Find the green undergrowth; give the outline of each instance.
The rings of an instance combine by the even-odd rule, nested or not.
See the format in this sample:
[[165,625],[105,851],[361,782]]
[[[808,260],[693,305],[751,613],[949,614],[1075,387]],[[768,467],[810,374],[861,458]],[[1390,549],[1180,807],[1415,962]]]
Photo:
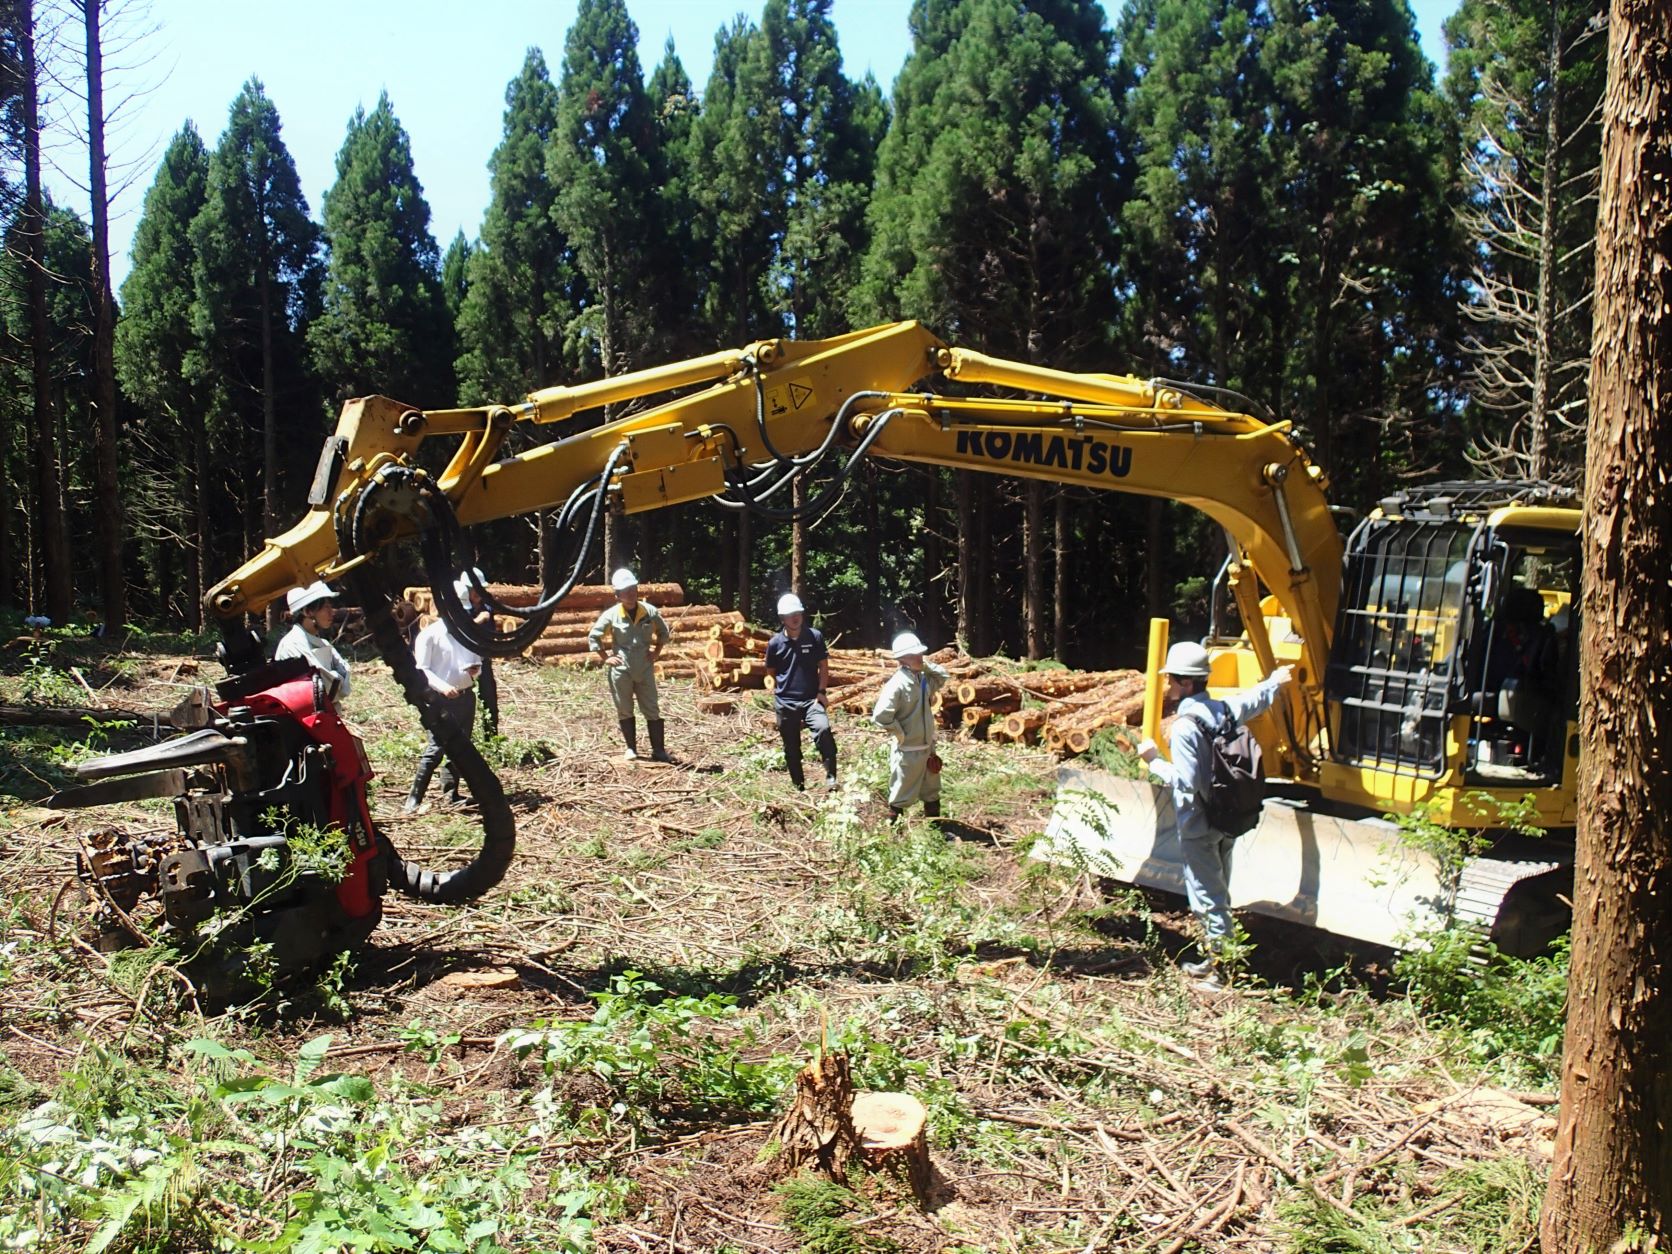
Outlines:
[[441,1094],[397,1078],[381,1087],[368,1078],[328,1067],[329,1036],[301,1045],[294,1066],[265,1067],[250,1052],[207,1039],[189,1041],[169,1072],[92,1049],[49,1098],[19,1110],[11,1100],[0,1123],[0,1248],[59,1248],[72,1233],[84,1236],[89,1254],[112,1248],[136,1251],[236,1248],[271,1254],[338,1249],[489,1252],[515,1249],[586,1250],[595,1221],[618,1213],[627,1187],[622,1180],[575,1165],[542,1161],[550,1136],[571,1132],[549,1091],[502,1100],[521,1107],[513,1120],[489,1116],[459,1124],[447,1118]]

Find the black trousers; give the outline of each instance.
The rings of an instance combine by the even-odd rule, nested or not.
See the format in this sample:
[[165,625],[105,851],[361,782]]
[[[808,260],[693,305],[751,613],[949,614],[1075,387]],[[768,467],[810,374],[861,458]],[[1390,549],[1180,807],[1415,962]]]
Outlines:
[[[456,796],[459,782],[451,760],[443,761],[444,755],[441,745],[432,732],[420,758],[412,789],[412,796],[421,800],[437,767],[441,765],[441,781],[443,793],[448,796]],[[476,703],[475,689],[471,687],[452,699],[433,693],[432,698],[441,708],[444,716],[467,736],[473,735]]]
[[804,783],[802,741],[802,728],[806,728],[813,733],[814,745],[828,772],[835,769],[836,747],[827,712],[815,699],[808,701],[775,700],[775,711],[789,773],[796,785]]

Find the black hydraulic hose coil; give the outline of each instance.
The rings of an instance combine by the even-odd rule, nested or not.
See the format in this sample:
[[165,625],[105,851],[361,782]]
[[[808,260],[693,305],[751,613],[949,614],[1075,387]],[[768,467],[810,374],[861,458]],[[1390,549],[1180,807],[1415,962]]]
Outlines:
[[431,871],[400,857],[386,836],[378,834],[388,859],[390,885],[408,896],[440,904],[459,904],[479,897],[501,882],[515,853],[515,822],[499,778],[474,745],[470,728],[459,728],[432,702],[432,692],[391,613],[393,600],[385,579],[372,563],[363,563],[348,572],[347,579],[364,610],[366,622],[382,657],[388,663],[407,701],[417,709],[423,726],[434,735],[458,774],[464,779],[478,807],[483,835],[481,849],[467,866],[444,872]]

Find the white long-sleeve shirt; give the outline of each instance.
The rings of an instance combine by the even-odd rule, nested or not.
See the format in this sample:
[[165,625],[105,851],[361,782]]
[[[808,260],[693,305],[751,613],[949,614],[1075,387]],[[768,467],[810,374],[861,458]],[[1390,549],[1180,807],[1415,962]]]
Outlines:
[[349,696],[351,685],[349,665],[331,643],[310,633],[298,621],[281,639],[274,653],[274,660],[279,661],[294,658],[304,658],[326,678],[332,698],[340,702]]
[[473,669],[481,667],[482,659],[451,636],[444,620],[436,619],[420,633],[414,647],[414,659],[434,690],[442,692],[452,689],[462,690],[471,687],[473,680]]
[[949,674],[942,666],[926,661],[923,670],[917,673],[902,665],[880,690],[872,714],[872,722],[893,734],[896,746],[903,751],[918,751],[930,749],[935,741],[935,724],[931,699],[949,679]]
[[1158,757],[1148,765],[1149,772],[1172,790],[1179,838],[1206,838],[1212,831],[1199,804],[1199,795],[1206,785],[1211,756],[1207,731],[1199,724],[1198,719],[1217,729],[1228,712],[1239,724],[1267,709],[1273,702],[1281,686],[1275,678],[1268,678],[1249,690],[1221,700],[1201,695],[1186,697],[1179,704],[1169,735],[1170,761]]

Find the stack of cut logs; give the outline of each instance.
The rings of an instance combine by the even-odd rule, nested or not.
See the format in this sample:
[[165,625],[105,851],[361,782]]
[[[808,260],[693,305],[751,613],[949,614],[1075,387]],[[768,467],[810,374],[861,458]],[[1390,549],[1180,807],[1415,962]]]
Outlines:
[[[929,657],[949,671],[950,679],[934,700],[939,724],[968,738],[1022,744],[1040,743],[1055,753],[1071,755],[1085,752],[1093,735],[1107,727],[1137,727],[1142,719],[1144,679],[1138,671],[1083,672],[1066,670],[1002,674],[990,662],[975,659],[949,648]],[[897,665],[879,653],[880,669],[838,688],[833,667],[830,708],[868,715],[882,686]],[[1043,703],[1023,708],[1027,697]]]
[[[1145,683],[1140,672],[1130,670],[1095,672],[1064,670],[1003,673],[992,663],[947,648],[929,656],[951,674],[933,704],[940,725],[967,738],[1042,746],[1055,753],[1069,756],[1085,752],[1093,735],[1106,728],[1140,725]],[[708,605],[686,605],[681,584],[641,584],[641,595],[661,610],[673,634],[657,666],[658,679],[691,679],[701,694],[772,688],[763,657],[772,632],[747,624],[740,613]],[[540,639],[531,646],[529,654],[547,664],[574,667],[596,666],[596,657],[588,651],[588,634],[600,611],[616,603],[613,591],[605,585],[578,586],[561,602]],[[828,708],[868,716],[882,687],[899,666],[886,650],[831,647]],[[495,598],[508,606],[528,606],[539,600],[538,586],[489,584]],[[426,619],[435,612],[428,588],[408,588],[406,597]]]
[[[683,587],[677,583],[641,584],[640,596],[661,611],[669,626],[672,636],[657,665],[658,678],[697,678],[713,633],[723,628],[747,630],[741,614],[711,605],[686,605]],[[540,638],[528,649],[528,655],[553,666],[584,667],[597,664],[597,656],[589,652],[588,635],[601,610],[616,604],[615,592],[606,585],[578,585],[561,601]],[[540,593],[538,586],[488,584],[494,598],[507,606],[524,607],[537,603]],[[433,598],[427,588],[407,588],[405,595],[426,619],[434,613]]]

